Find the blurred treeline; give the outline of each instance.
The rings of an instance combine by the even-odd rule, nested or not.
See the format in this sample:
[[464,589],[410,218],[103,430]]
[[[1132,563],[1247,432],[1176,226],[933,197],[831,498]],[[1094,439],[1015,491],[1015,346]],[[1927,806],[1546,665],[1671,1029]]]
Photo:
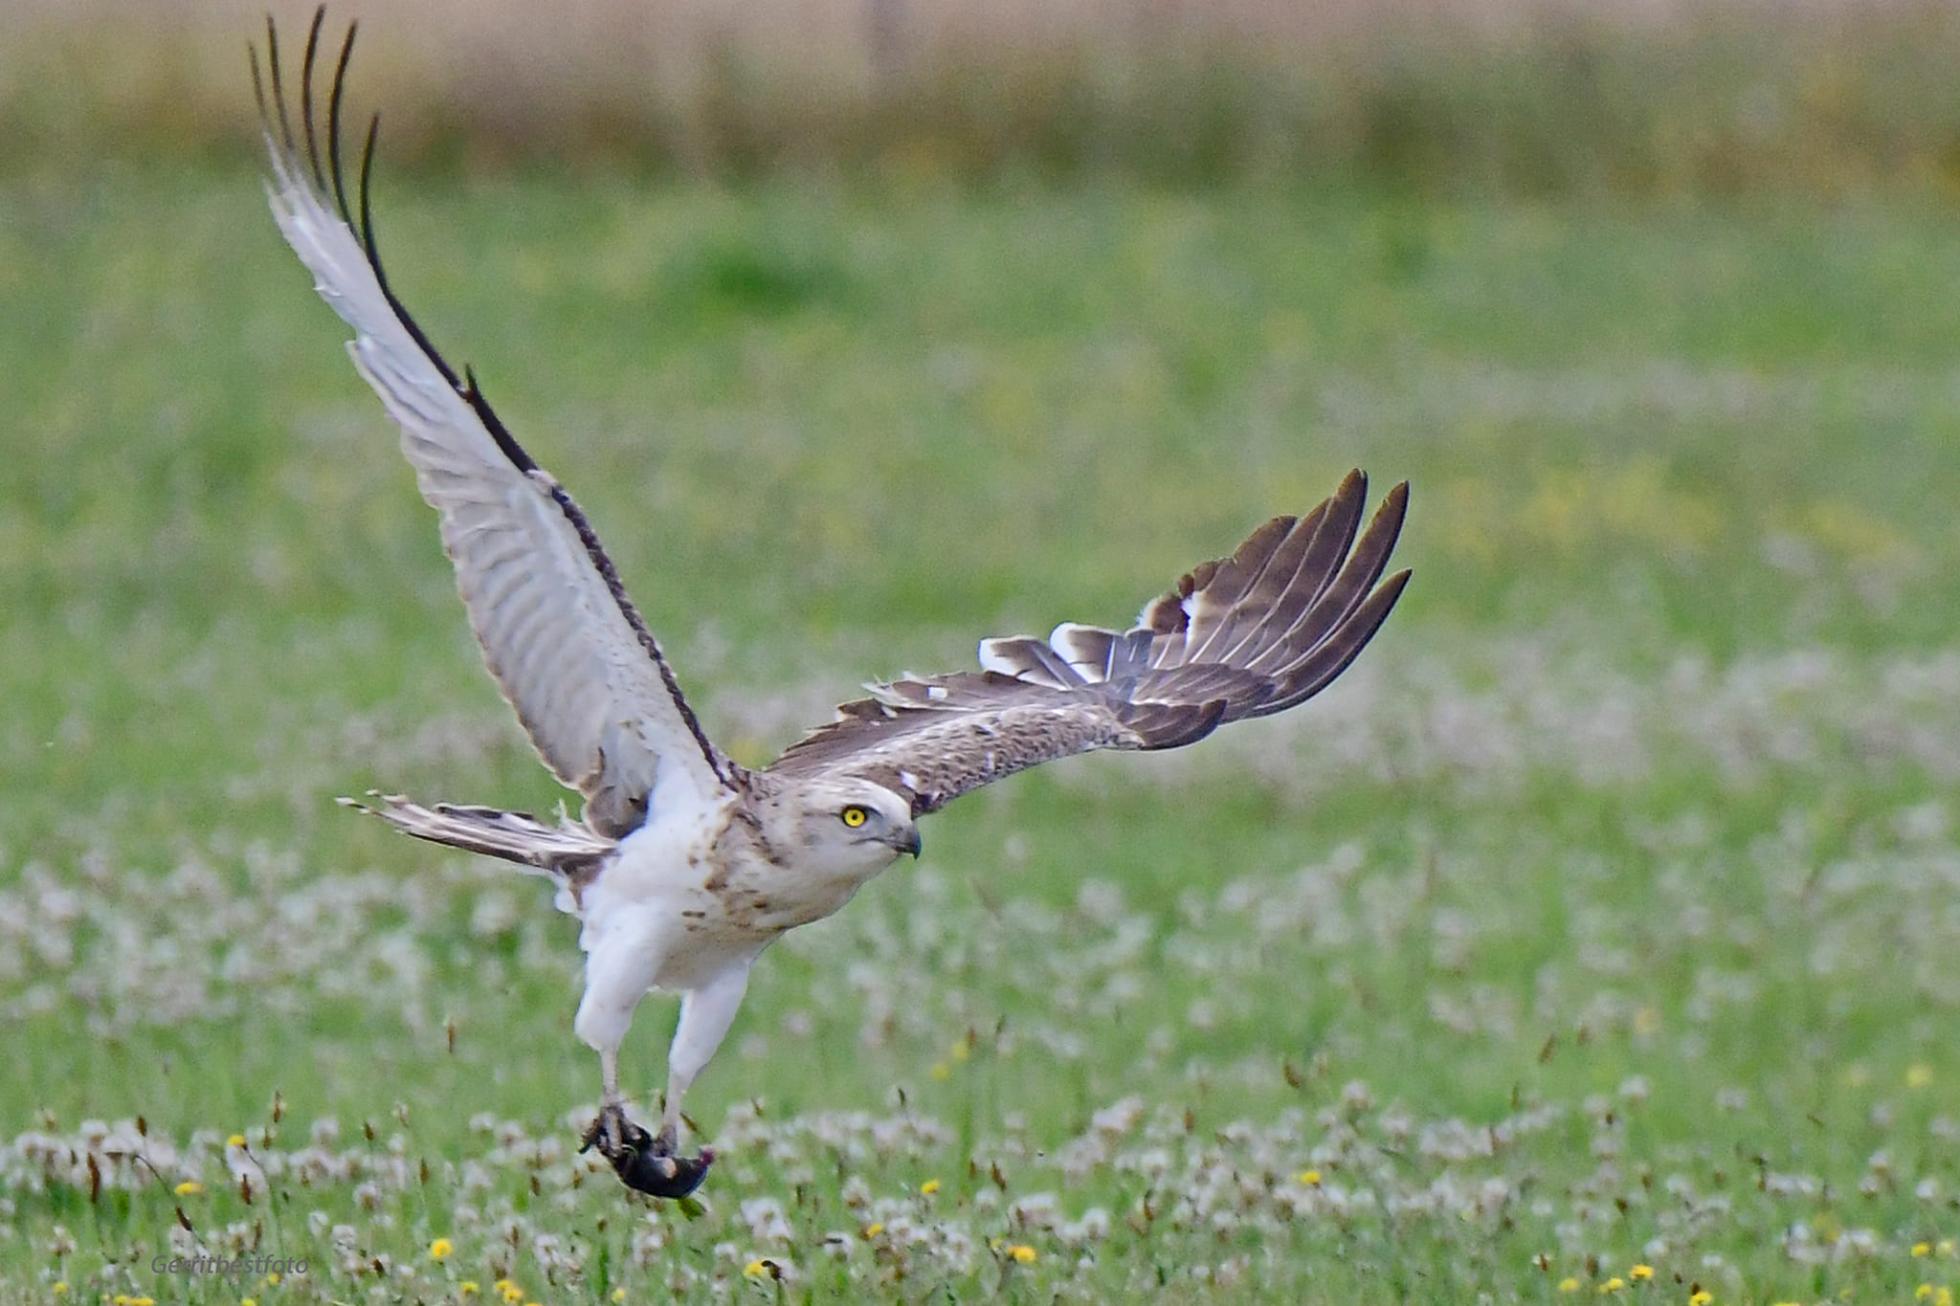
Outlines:
[[[1438,192],[1668,194],[1942,188],[1960,183],[1960,7],[1949,0],[649,0],[368,0],[336,5],[328,24],[363,20],[354,108],[385,107],[388,164],[627,164],[726,177],[800,169],[971,177],[1112,172],[1170,184],[1273,177],[1336,179]],[[244,47],[263,22],[259,0],[0,0],[0,169],[74,166],[79,159],[231,155],[252,142]],[[288,41],[299,42],[310,8],[274,3]]]

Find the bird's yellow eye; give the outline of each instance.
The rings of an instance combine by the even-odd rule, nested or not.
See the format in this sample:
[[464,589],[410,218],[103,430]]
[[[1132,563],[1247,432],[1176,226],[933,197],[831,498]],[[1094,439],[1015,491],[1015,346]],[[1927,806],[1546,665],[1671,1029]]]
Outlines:
[[841,819],[847,827],[855,829],[864,826],[868,819],[868,812],[863,806],[852,805],[844,808],[841,813]]

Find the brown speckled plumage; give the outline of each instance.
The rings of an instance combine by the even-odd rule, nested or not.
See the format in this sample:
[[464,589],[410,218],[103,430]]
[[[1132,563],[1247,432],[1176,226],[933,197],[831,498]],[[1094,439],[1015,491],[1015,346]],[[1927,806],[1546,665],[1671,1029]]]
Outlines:
[[1264,524],[1228,558],[1201,563],[1146,609],[1128,633],[1066,624],[1045,641],[1028,636],[982,641],[982,671],[900,680],[875,687],[872,696],[841,705],[837,719],[794,744],[764,774],[782,779],[835,773],[864,776],[909,796],[916,815],[931,812],[969,790],[1045,761],[1099,749],[1165,749],[1195,742],[1225,721],[1277,712],[1303,701],[1331,682],[1360,652],[1396,602],[1410,573],[1400,572],[1378,585],[1406,513],[1407,486],[1396,485],[1357,540],[1367,481],[1359,471],[1350,473],[1335,494],[1301,518],[1277,517]]

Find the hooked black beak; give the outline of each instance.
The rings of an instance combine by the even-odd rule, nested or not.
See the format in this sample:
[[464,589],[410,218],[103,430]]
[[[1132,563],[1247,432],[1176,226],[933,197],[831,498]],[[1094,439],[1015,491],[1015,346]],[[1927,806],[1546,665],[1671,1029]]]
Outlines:
[[900,840],[896,841],[894,845],[897,851],[910,854],[916,861],[922,851],[922,840],[919,832],[915,826],[908,829]]

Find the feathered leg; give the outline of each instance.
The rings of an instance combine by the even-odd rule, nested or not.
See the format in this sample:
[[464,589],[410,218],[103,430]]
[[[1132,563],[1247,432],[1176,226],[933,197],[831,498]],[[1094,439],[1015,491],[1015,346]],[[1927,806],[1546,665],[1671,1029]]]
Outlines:
[[584,1147],[597,1147],[628,1186],[659,1197],[683,1198],[701,1184],[715,1156],[710,1148],[693,1157],[677,1155],[681,1097],[724,1039],[742,999],[752,956],[726,968],[706,984],[683,995],[681,1014],[669,1055],[669,1083],[662,1127],[657,1137],[627,1117],[618,1083],[618,1054],[640,999],[648,992],[672,943],[673,922],[651,910],[624,910],[588,917],[582,941],[587,950],[586,987],[575,1022],[575,1033],[600,1055],[603,1107],[585,1136]]
[[682,1097],[726,1037],[745,994],[751,961],[745,960],[725,970],[704,985],[684,994],[678,1026],[668,1052],[668,1079],[661,1128],[656,1144],[671,1152],[678,1145]]
[[627,1186],[654,1196],[676,1198],[688,1195],[701,1183],[713,1158],[711,1151],[694,1158],[679,1157],[626,1114],[618,1082],[618,1055],[639,1002],[652,986],[667,945],[662,919],[651,911],[628,911],[607,914],[603,927],[588,915],[583,941],[588,953],[585,991],[574,1024],[576,1034],[599,1054],[602,1079],[602,1109],[585,1136],[582,1149],[596,1147]]

